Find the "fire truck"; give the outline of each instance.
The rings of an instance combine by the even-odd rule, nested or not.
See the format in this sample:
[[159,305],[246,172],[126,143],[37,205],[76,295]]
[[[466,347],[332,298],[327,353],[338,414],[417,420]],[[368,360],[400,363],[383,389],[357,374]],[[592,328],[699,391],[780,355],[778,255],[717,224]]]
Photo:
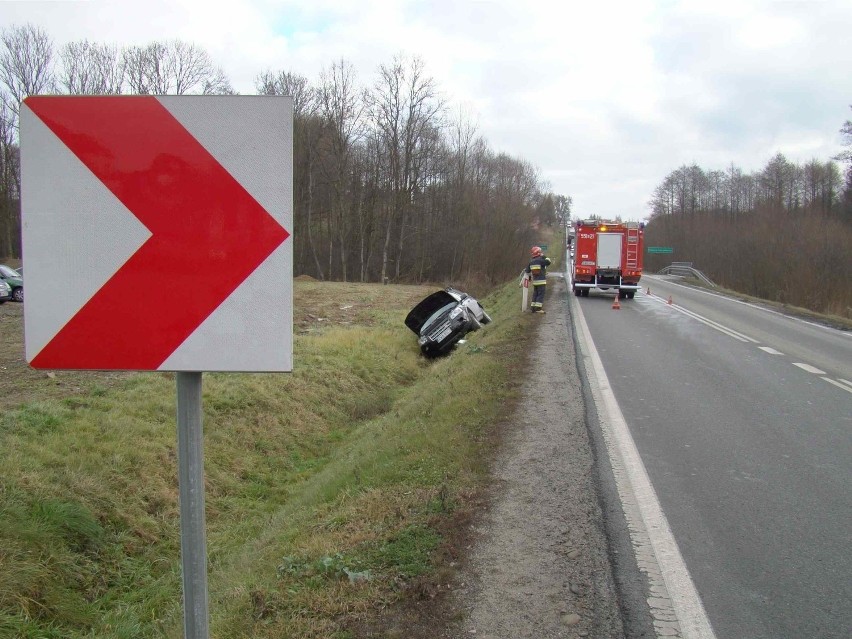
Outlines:
[[588,296],[591,289],[595,288],[605,291],[613,289],[620,299],[632,299],[639,286],[642,270],[644,231],[644,223],[591,220],[576,221],[572,273],[573,289],[576,296]]

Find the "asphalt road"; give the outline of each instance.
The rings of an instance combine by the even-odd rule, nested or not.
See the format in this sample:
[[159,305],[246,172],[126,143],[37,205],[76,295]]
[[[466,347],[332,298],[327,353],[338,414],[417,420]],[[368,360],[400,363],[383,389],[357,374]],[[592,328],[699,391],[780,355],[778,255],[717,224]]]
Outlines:
[[620,310],[613,310],[613,296],[593,293],[588,299],[576,297],[620,408],[715,633],[719,639],[844,638],[852,637],[852,336],[654,278],[643,278],[643,289],[634,300],[622,300]]

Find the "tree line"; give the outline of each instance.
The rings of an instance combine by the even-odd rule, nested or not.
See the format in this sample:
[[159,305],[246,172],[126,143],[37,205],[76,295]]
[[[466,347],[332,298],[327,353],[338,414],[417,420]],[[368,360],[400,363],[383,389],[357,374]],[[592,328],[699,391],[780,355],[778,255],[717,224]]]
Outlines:
[[813,213],[829,214],[847,218],[852,217],[852,176],[845,178],[835,161],[824,162],[814,159],[803,165],[791,163],[782,153],[777,153],[767,164],[764,169],[752,174],[745,173],[733,164],[725,171],[713,170],[706,171],[697,165],[683,166],[672,172],[655,189],[650,205],[653,216],[668,215],[687,216],[702,212],[712,212],[735,219],[741,214],[767,207],[796,214]]
[[732,164],[726,171],[703,169],[697,165],[683,166],[672,172],[656,188],[649,205],[652,212],[645,232],[648,246],[665,246],[674,248],[673,256],[649,255],[645,262],[647,270],[658,270],[671,261],[690,261],[718,284],[746,294],[852,319],[852,288],[847,279],[852,270],[852,121],[847,121],[841,130],[846,149],[834,159],[850,162],[845,172],[833,161],[812,160],[802,165],[790,162],[780,153],[771,158],[762,170],[748,175]]
[[[352,64],[342,58],[328,65],[315,83],[291,70],[265,70],[255,77],[256,94],[292,96],[294,103],[294,275],[306,274],[318,279],[369,282],[476,282],[487,286],[513,277],[525,260],[528,247],[540,240],[540,226],[551,226],[570,217],[571,197],[555,194],[530,162],[493,150],[478,132],[472,117],[459,108],[452,109],[420,58],[400,55],[378,68],[373,81],[364,85]],[[55,48],[49,35],[34,25],[3,29],[0,45],[0,256],[20,257],[20,180],[18,126],[19,105],[26,96],[38,94],[226,95],[235,93],[225,73],[202,48],[181,41],[153,42],[147,45],[122,47],[83,40]]]

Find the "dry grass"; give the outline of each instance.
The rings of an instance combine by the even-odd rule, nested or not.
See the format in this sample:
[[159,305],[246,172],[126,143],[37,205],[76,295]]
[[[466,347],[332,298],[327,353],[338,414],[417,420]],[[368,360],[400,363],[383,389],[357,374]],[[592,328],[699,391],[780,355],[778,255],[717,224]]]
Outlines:
[[[212,635],[226,637],[356,637],[398,602],[430,592],[464,530],[467,513],[487,475],[487,462],[499,421],[513,397],[516,367],[523,364],[523,318],[517,314],[514,285],[483,300],[494,321],[448,358],[428,362],[419,355],[415,337],[401,323],[409,308],[437,287],[363,285],[298,281],[295,286],[295,368],[293,374],[205,374],[203,384],[208,545]],[[0,511],[0,635],[73,639],[91,636],[112,638],[179,637],[181,632],[178,489],[176,475],[173,374],[58,372],[55,377],[29,370],[22,358],[21,304],[0,306],[6,351],[18,354],[2,360],[16,375],[2,375],[3,388],[14,400],[0,418]]]

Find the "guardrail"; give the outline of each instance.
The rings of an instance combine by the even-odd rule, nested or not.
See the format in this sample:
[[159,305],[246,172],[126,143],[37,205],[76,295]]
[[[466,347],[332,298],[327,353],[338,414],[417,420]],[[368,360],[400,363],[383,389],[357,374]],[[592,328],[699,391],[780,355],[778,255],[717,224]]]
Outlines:
[[665,267],[658,272],[658,274],[673,275],[684,277],[693,277],[702,281],[712,287],[716,287],[715,283],[711,281],[708,277],[699,270],[694,268],[692,262],[674,262],[669,266]]

